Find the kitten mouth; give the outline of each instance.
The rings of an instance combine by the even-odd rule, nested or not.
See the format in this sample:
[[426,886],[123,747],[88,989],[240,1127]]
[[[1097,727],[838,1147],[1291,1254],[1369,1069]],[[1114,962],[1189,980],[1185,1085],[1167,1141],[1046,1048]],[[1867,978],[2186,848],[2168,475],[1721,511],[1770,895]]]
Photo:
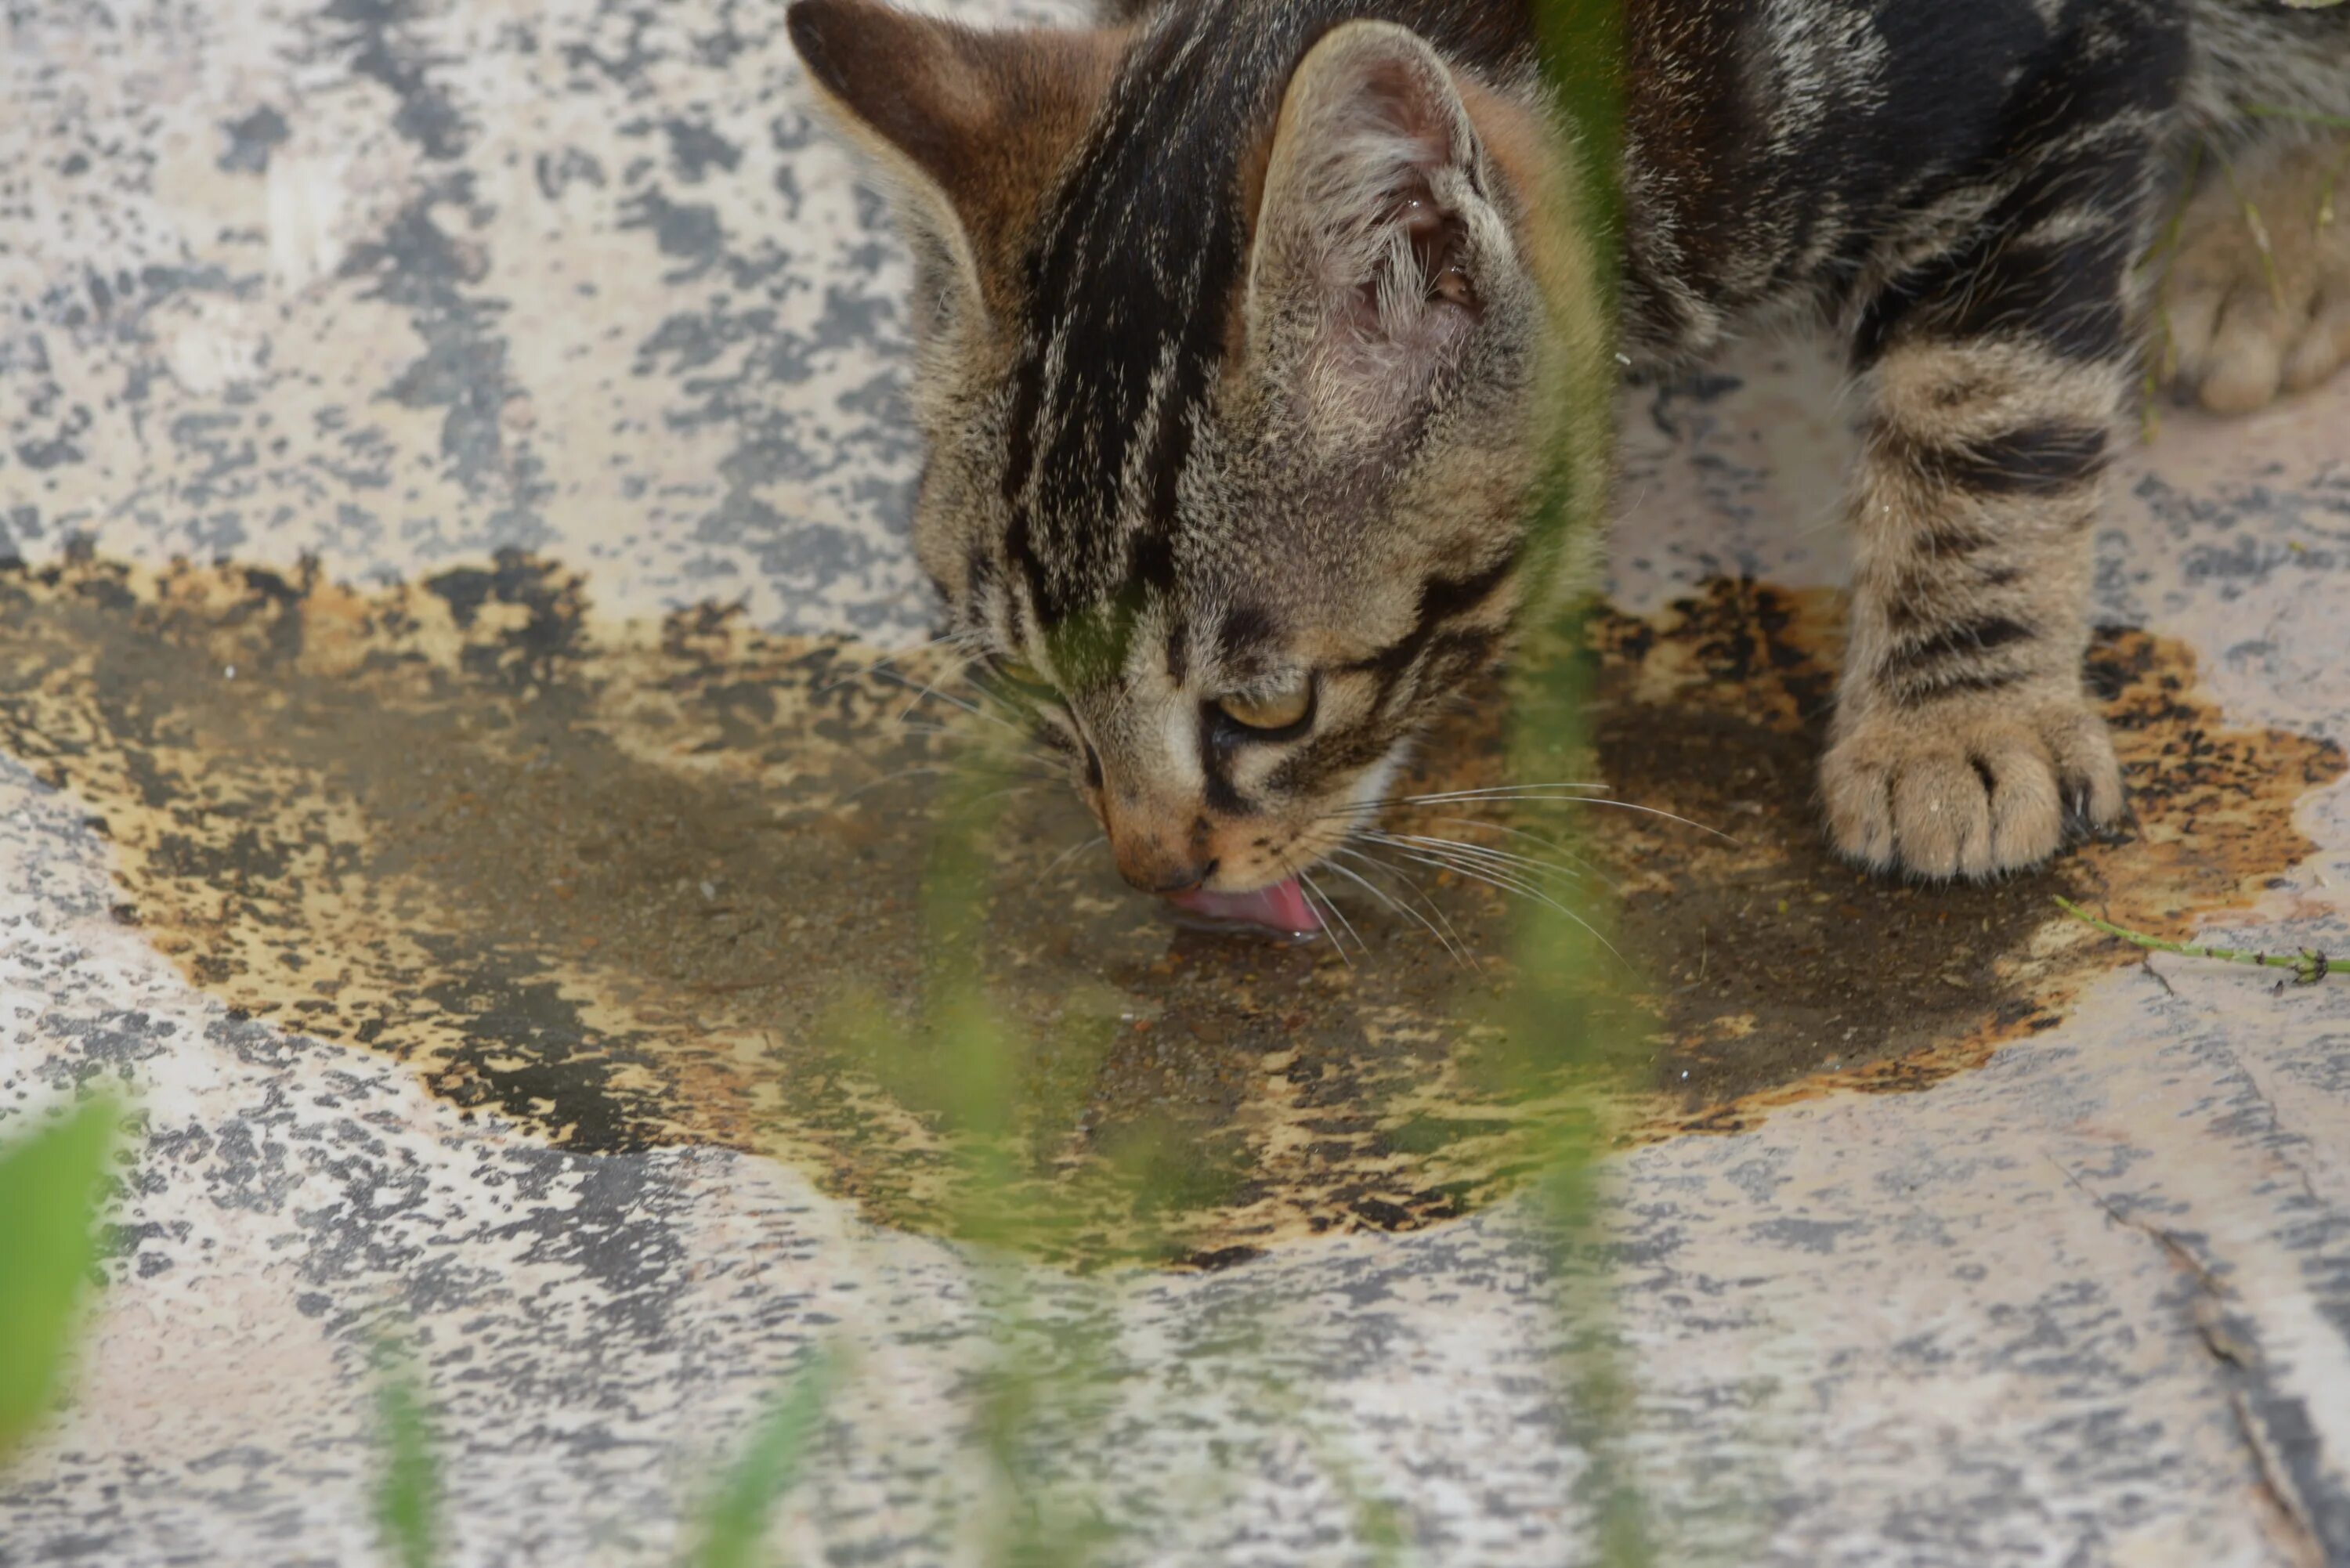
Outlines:
[[1293,876],[1263,888],[1236,894],[1197,889],[1168,896],[1169,901],[1191,918],[1220,928],[1244,928],[1292,936],[1310,935],[1323,929],[1323,921],[1305,896],[1298,877]]

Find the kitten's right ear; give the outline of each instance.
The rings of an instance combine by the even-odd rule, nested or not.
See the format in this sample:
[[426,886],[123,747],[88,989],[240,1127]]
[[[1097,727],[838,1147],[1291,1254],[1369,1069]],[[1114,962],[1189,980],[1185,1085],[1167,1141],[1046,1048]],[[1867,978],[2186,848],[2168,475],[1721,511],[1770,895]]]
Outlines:
[[983,32],[868,0],[794,0],[786,14],[787,29],[814,81],[849,129],[876,154],[914,208],[905,215],[922,223],[959,262],[968,280],[991,305],[1000,304],[1041,196],[1084,134],[1115,73],[1126,35],[1118,31],[1024,30]]
[[1486,312],[1486,268],[1513,250],[1483,141],[1451,69],[1430,44],[1402,26],[1357,19],[1330,29],[1300,60],[1284,93],[1258,196],[1243,322],[1249,345],[1292,356],[1306,346],[1295,369],[1320,412],[1374,444],[1413,410]]

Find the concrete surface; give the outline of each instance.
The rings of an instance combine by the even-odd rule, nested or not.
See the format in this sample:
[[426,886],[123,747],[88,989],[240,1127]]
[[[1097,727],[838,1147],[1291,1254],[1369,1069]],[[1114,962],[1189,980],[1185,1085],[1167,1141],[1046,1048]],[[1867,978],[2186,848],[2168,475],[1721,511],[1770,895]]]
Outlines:
[[[965,1432],[1000,1292],[1107,1324],[1115,1375],[1094,1424],[1041,1435],[1047,1469],[1131,1528],[1119,1560],[1276,1563],[1365,1560],[1356,1495],[1391,1499],[1420,1561],[1556,1565],[1589,1549],[1593,1471],[1556,1371],[1560,1319],[1511,1205],[1411,1231],[1300,1236],[1237,1268],[1087,1285],[870,1222],[791,1163],[713,1145],[583,1153],[505,1116],[463,1114],[395,1058],[235,1015],[113,911],[117,874],[87,805],[0,755],[0,1135],[94,1081],[135,1085],[150,1133],[113,1201],[109,1282],[69,1409],[0,1480],[0,1563],[338,1563],[371,1561],[369,1324],[405,1322],[442,1416],[454,1563],[658,1563],[801,1350],[822,1340],[859,1355],[775,1540],[794,1562],[962,1562],[997,1493]],[[928,613],[902,535],[916,454],[903,413],[902,256],[840,153],[813,125],[769,3],[126,6],[46,0],[10,11],[0,98],[0,555],[52,563],[79,538],[103,561],[234,560],[382,586],[521,546],[579,570],[609,617],[738,598],[767,630],[913,641]],[[1663,1138],[1616,1160],[1614,1320],[1634,1382],[1624,1453],[1672,1563],[2218,1565],[2350,1561],[2350,984],[2278,989],[2274,975],[2163,958],[2095,979],[2050,1027],[1918,1094],[1813,1093],[1724,1136]],[[2170,413],[2098,536],[2100,615],[2187,644],[2229,722],[2350,742],[2350,383],[2231,426]],[[1617,602],[1645,611],[1724,573],[1801,588],[1839,580],[1835,380],[1806,350],[1751,348],[1682,389],[1630,393]],[[2292,808],[2313,849],[2217,929],[2258,946],[2350,950],[2350,789],[2332,784]]]

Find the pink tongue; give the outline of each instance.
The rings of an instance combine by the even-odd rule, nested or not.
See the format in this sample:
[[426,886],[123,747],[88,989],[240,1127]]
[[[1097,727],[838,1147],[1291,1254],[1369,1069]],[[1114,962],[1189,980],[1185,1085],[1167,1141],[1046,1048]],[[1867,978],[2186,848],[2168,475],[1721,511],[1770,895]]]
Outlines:
[[1308,934],[1322,929],[1323,921],[1306,898],[1298,880],[1294,877],[1274,885],[1244,893],[1198,891],[1170,895],[1170,901],[1186,911],[1215,920],[1253,926],[1294,935]]

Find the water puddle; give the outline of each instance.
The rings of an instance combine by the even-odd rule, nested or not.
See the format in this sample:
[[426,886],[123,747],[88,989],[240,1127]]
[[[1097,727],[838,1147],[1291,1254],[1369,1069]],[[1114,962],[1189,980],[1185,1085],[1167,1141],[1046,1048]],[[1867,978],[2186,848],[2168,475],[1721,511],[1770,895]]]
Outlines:
[[[594,618],[580,582],[552,562],[516,556],[377,592],[237,566],[147,573],[94,559],[0,573],[0,747],[83,803],[110,844],[121,919],[226,1005],[311,1035],[397,1055],[441,1096],[581,1152],[708,1143],[791,1158],[885,1223],[948,1225],[951,1113],[920,1049],[877,1051],[839,1021],[853,992],[907,1039],[928,962],[919,904],[931,807],[951,761],[990,728],[865,667],[855,647],[762,635],[714,607],[641,624]],[[1832,598],[1722,582],[1657,618],[1605,617],[1597,763],[1617,796],[1724,829],[1735,845],[1634,812],[1589,818],[1578,847],[1625,890],[1618,940],[1649,975],[1643,1137],[1747,1126],[1779,1100],[1831,1087],[1915,1088],[2049,1023],[2085,979],[2133,956],[2053,918],[2052,891],[2168,930],[2245,900],[2309,848],[2290,824],[2292,803],[2342,773],[2339,750],[2292,733],[2224,729],[2181,646],[2130,630],[2101,637],[2094,665],[2115,717],[2139,817],[2129,836],[1993,888],[1929,891],[1861,878],[1818,849],[1810,781],[1838,633]],[[1492,888],[1411,866],[1430,916],[1485,962],[1466,970],[1422,924],[1341,892],[1365,952],[1181,929],[1117,881],[1066,786],[1009,771],[978,957],[1008,1012],[1041,1043],[1018,1065],[1027,1179],[1087,1194],[1087,1173],[1148,1146],[1174,1170],[1149,1222],[1151,1250],[1203,1262],[1233,1259],[1304,1231],[1425,1226],[1506,1190],[1523,1158],[1513,1101],[1476,1070],[1482,1035],[1455,1021],[1505,978],[1507,900]],[[1498,782],[1496,702],[1480,702],[1429,747],[1421,788]],[[1070,1248],[1108,1246],[1144,1221],[1108,1198],[1071,1200]],[[1548,833],[1567,807],[1504,820]],[[1423,831],[1478,838],[1430,807]],[[898,669],[916,687],[942,671],[915,657]]]

